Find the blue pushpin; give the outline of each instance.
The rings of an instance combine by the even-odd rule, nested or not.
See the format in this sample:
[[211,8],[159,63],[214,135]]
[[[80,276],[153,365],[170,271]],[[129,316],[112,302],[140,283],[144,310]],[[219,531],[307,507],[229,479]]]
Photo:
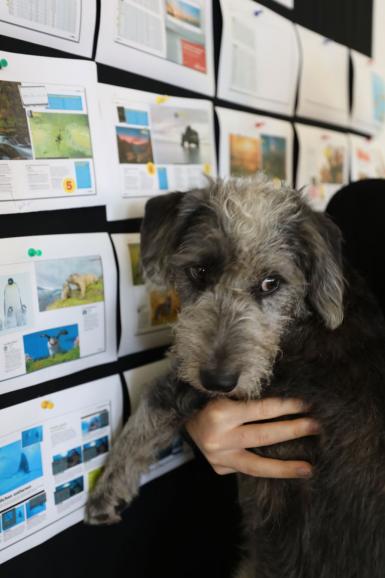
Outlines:
[[254,13],[255,16],[260,16],[258,15],[262,14],[263,10],[261,9],[257,10],[255,10]]
[[4,58],[3,57],[0,61],[0,69],[5,68],[8,66],[8,61]]

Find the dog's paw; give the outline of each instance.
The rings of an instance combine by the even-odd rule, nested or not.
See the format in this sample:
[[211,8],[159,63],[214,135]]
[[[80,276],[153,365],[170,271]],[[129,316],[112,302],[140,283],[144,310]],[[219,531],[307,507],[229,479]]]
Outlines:
[[115,524],[121,521],[121,513],[127,505],[126,500],[113,499],[98,492],[90,495],[86,505],[84,521],[88,524],[93,525],[110,525]]

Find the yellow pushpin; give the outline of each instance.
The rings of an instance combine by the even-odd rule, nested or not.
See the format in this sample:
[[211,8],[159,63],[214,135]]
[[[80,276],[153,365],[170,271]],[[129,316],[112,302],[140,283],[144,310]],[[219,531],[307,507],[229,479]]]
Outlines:
[[205,175],[211,175],[212,169],[211,164],[209,163],[205,163],[203,166],[203,171]]
[[158,95],[155,100],[157,105],[158,103],[159,105],[165,103],[170,97],[166,95]]
[[146,166],[147,167],[147,171],[150,176],[154,176],[156,173],[156,167],[154,163],[150,162],[148,162]]
[[41,403],[41,408],[44,409],[53,409],[54,407],[54,403],[51,401],[47,400],[43,400]]

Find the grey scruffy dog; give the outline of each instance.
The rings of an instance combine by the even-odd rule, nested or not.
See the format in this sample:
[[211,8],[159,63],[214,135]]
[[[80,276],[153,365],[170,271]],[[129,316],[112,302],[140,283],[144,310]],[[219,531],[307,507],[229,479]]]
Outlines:
[[146,470],[160,449],[168,445],[187,419],[210,399],[222,396],[245,400],[271,396],[296,397],[311,405],[313,415],[321,423],[321,435],[256,449],[256,453],[274,458],[307,460],[314,464],[314,476],[308,480],[273,480],[240,476],[241,500],[245,518],[245,560],[237,575],[263,578],[383,578],[385,574],[385,338],[382,315],[364,282],[341,259],[341,233],[325,215],[313,212],[295,191],[284,187],[277,189],[262,176],[254,180],[235,180],[213,182],[205,189],[165,195],[148,201],[142,229],[142,263],[148,279],[176,288],[181,298],[181,312],[175,327],[175,344],[171,351],[172,369],[168,376],[149,386],[139,408],[127,424],[112,451],[103,474],[88,502],[87,518],[90,523],[112,523],[120,520],[119,511],[137,495],[140,474]]

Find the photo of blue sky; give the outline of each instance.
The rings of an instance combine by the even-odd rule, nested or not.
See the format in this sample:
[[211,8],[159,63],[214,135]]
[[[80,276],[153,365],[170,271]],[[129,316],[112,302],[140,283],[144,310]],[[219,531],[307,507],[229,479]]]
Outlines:
[[17,488],[26,484],[31,481],[40,477],[43,475],[41,451],[41,447],[39,443],[23,447],[21,440],[17,440],[0,448],[0,495],[6,494]]

